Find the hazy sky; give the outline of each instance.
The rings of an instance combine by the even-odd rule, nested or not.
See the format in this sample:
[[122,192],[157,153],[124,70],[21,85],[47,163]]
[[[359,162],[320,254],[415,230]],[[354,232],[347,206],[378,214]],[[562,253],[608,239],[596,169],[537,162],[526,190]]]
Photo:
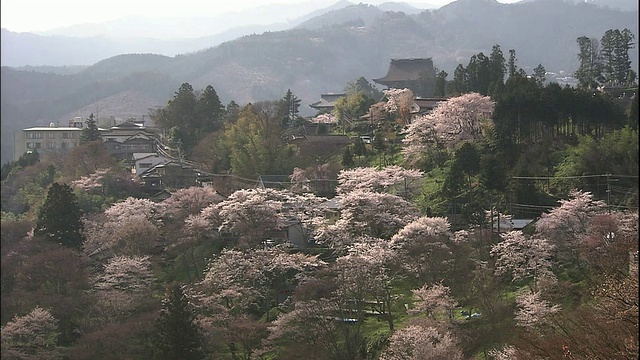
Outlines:
[[[149,17],[170,17],[205,16],[241,10],[255,6],[271,3],[309,3],[310,0],[107,0],[1,0],[0,4],[1,8],[1,27],[17,32],[44,31],[59,27],[83,23],[97,23],[133,15],[141,15]],[[405,0],[405,2],[415,4],[428,4],[439,6],[452,2],[452,0]],[[377,5],[383,2],[404,0],[350,0],[354,3],[360,2]],[[339,0],[312,0],[320,5],[329,6]],[[519,0],[497,0],[502,3],[513,3]]]

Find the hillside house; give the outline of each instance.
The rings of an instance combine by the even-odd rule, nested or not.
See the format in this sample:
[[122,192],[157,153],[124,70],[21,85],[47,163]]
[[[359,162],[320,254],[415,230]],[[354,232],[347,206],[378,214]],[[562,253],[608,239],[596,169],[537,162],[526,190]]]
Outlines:
[[101,136],[109,153],[117,159],[132,162],[134,153],[154,153],[156,150],[156,145],[155,134],[147,130],[144,126],[139,123],[128,121],[101,131]]
[[168,162],[176,159],[169,157],[156,153],[133,153],[132,158],[132,172],[135,174],[141,174],[152,167],[162,163]]
[[381,78],[373,79],[373,81],[389,88],[395,88],[399,89],[408,88],[417,96],[422,97],[427,97],[432,96],[435,86],[435,79],[436,75],[434,66],[431,58],[409,58],[407,59],[391,59],[387,74]]
[[144,190],[151,193],[155,193],[168,188],[178,189],[179,188],[185,188],[198,185],[200,171],[196,169],[192,166],[186,163],[174,160],[157,164],[139,174],[144,183]]

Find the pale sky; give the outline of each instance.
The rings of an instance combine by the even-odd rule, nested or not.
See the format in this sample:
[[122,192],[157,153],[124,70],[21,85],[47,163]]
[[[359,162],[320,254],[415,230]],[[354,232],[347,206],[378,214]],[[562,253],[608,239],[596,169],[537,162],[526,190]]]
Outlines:
[[[137,15],[155,18],[170,17],[210,16],[244,9],[270,3],[309,3],[310,0],[186,0],[40,0],[1,0],[0,4],[1,26],[15,32],[34,32],[50,30],[59,27],[85,23],[98,23],[129,16]],[[423,4],[429,4],[439,6],[452,2],[452,0],[405,0],[403,1],[414,5]],[[389,1],[395,1],[399,2],[403,0],[350,0],[354,3],[366,3],[375,5]],[[323,7],[336,3],[339,0],[313,0]],[[512,3],[520,0],[497,0],[502,3]]]

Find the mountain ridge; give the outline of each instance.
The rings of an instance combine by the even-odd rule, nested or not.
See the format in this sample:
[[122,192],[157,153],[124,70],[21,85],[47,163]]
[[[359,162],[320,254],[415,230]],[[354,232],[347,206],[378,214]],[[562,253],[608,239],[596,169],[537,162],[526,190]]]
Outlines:
[[[517,4],[480,5],[473,11],[477,16],[469,18],[464,9],[457,11],[455,7],[427,10],[414,15],[397,12],[382,12],[365,26],[349,24],[327,24],[315,29],[301,28],[247,35],[198,52],[170,57],[154,54],[125,54],[105,59],[76,73],[63,75],[43,74],[2,67],[2,143],[3,163],[12,151],[11,134],[23,127],[63,120],[72,113],[85,117],[89,115],[78,111],[103,99],[125,91],[136,91],[164,106],[181,84],[188,81],[196,91],[212,84],[223,103],[233,100],[240,104],[256,101],[279,99],[289,88],[303,102],[302,110],[311,111],[306,105],[317,100],[321,92],[342,92],[345,85],[361,76],[370,79],[385,75],[390,58],[431,57],[436,67],[449,73],[449,79],[453,78],[453,69],[460,63],[466,66],[471,55],[481,52],[488,56],[493,45],[499,44],[506,55],[509,49],[517,50],[518,66],[529,72],[540,62],[550,71],[562,70],[571,74],[577,67],[577,36],[599,37],[609,28],[629,28],[637,35],[637,14],[599,8],[589,4],[566,4],[552,8],[544,7],[545,0]],[[632,66],[637,70],[637,51],[632,54]],[[552,27],[561,20],[565,27],[561,30]],[[460,27],[466,22],[471,27],[467,30]]]

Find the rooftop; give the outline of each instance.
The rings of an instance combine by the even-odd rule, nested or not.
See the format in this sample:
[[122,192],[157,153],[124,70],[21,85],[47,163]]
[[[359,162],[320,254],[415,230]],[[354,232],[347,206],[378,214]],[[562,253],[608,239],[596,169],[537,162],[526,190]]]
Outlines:
[[431,58],[411,58],[407,59],[391,59],[388,71],[384,77],[372,80],[375,82],[385,85],[389,82],[406,81],[415,81],[420,79],[420,77],[423,73],[430,74],[435,73],[432,60]]

